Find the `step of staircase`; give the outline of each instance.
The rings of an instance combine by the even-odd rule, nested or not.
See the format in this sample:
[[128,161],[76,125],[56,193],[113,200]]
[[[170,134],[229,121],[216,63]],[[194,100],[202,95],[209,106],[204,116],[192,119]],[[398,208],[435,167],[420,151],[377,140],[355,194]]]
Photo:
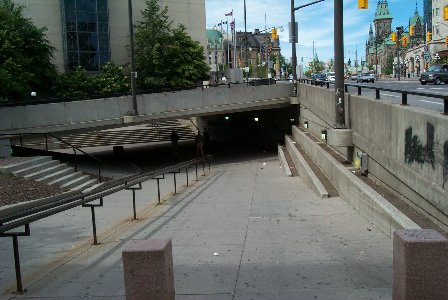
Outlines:
[[66,188],[73,189],[79,186],[84,184],[90,180],[91,180],[91,177],[88,175],[82,175],[61,185],[61,187]]
[[31,174],[41,171],[45,169],[50,168],[59,164],[59,161],[53,160],[48,160],[50,161],[45,161],[40,163],[25,167],[25,168],[17,170],[12,172],[13,175],[17,177],[24,177]]
[[13,164],[1,167],[0,168],[0,172],[6,174],[10,174],[15,171],[29,167],[33,165],[39,164],[46,161],[50,161],[53,159],[49,156],[38,156],[40,157],[30,158],[28,160]]
[[53,174],[56,172],[63,170],[68,168],[67,164],[56,164],[56,165],[46,168],[40,170],[36,172],[23,176],[24,178],[34,180],[45,177],[45,176]]
[[5,166],[0,167],[0,173],[7,174],[11,174],[17,177],[25,178],[31,180],[74,190],[82,191],[98,184],[98,180],[82,173],[81,171],[75,172],[74,167],[71,167],[65,163],[61,163],[57,160],[53,160],[50,156],[40,156],[38,157],[30,158],[20,162]]
[[66,175],[74,172],[74,168],[70,167],[67,167],[63,169],[47,175],[43,177],[35,179],[35,181],[46,183],[48,183],[56,179]]
[[47,183],[50,185],[54,185],[61,186],[70,181],[74,180],[79,177],[83,176],[83,173],[80,171],[76,172],[74,172],[67,174],[49,182]]

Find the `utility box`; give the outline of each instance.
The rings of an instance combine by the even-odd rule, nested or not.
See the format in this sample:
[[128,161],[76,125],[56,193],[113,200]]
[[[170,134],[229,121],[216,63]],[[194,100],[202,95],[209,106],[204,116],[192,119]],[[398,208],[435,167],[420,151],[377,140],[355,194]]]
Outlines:
[[363,175],[367,175],[368,171],[368,156],[367,154],[363,152],[360,156],[361,158],[361,172]]
[[243,83],[243,71],[242,69],[230,68],[232,69],[228,69],[226,73],[227,73],[227,81],[231,83]]

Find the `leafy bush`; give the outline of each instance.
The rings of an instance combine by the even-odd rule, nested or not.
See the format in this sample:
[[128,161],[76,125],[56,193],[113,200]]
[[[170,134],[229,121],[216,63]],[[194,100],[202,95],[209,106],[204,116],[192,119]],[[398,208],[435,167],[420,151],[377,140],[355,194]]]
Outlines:
[[78,98],[88,97],[92,95],[107,95],[121,93],[125,93],[129,91],[128,79],[123,74],[122,67],[114,65],[112,62],[108,62],[101,67],[102,72],[97,74],[89,74],[86,70],[79,66],[75,70],[67,72],[60,76],[57,88],[57,95],[61,97]]

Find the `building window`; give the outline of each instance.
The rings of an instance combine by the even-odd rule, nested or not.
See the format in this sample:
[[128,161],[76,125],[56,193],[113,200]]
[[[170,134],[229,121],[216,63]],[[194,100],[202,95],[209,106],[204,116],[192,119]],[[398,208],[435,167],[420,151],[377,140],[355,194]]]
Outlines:
[[64,47],[65,69],[72,70],[80,66],[91,72],[99,72],[102,64],[110,60],[109,25],[108,0],[61,0],[61,7],[63,15],[64,39]]
[[439,17],[439,8],[436,8],[435,12],[437,17],[438,15]]

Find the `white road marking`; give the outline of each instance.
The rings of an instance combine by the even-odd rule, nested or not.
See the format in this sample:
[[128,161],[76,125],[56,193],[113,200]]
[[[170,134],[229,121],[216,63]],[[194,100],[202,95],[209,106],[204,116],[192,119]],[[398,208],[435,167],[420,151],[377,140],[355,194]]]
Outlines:
[[445,104],[441,103],[432,101],[422,100],[417,100],[422,102],[434,104],[441,105],[443,106]]
[[400,96],[389,94],[383,94],[385,93],[381,94],[382,95],[391,97],[400,98],[402,97]]
[[444,90],[444,88],[429,88],[432,90]]

